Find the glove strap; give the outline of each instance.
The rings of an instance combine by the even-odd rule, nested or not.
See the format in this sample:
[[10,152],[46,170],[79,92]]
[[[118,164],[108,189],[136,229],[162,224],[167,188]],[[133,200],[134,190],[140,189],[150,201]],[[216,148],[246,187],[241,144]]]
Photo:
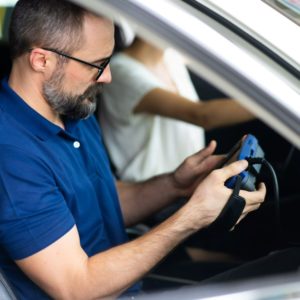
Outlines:
[[227,232],[231,230],[235,225],[242,213],[246,204],[245,199],[239,195],[242,180],[241,176],[237,176],[237,179],[232,193],[230,197],[221,212],[217,218],[207,229],[208,230],[218,234]]

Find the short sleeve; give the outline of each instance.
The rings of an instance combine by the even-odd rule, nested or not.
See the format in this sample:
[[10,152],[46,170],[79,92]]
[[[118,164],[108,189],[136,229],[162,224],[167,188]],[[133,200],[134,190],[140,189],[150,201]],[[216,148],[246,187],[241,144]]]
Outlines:
[[125,121],[131,116],[134,108],[148,92],[156,88],[161,87],[161,83],[157,79],[150,71],[137,61],[124,54],[120,53],[113,58],[110,65],[112,76],[112,82],[104,87],[103,88],[103,105],[106,112],[107,113],[115,118]]
[[12,259],[21,259],[29,256],[47,247],[65,234],[74,226],[75,222],[61,193],[55,183],[55,178],[47,164],[37,157],[27,153],[20,149],[10,146],[5,146],[1,145],[0,150],[0,238],[2,245]]

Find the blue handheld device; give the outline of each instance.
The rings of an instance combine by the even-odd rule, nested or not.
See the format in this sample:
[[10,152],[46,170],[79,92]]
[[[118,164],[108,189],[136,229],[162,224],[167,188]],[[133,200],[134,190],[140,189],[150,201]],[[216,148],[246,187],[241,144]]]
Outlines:
[[[226,165],[234,161],[239,160],[250,158],[264,158],[264,153],[261,147],[259,146],[258,141],[252,134],[248,134],[246,138],[235,145],[229,153],[226,160]],[[238,175],[241,177],[241,189],[249,191],[253,191],[256,189],[255,185],[257,176],[260,172],[261,168],[261,164],[257,164],[250,166],[245,170]],[[238,176],[233,176],[226,181],[225,184],[227,187],[232,188],[234,187]]]

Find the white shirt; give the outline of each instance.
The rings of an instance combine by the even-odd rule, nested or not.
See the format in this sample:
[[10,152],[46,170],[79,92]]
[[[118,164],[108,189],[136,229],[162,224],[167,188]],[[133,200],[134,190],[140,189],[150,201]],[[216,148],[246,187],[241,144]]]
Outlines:
[[[112,75],[112,83],[103,88],[102,101],[99,111],[104,140],[113,164],[116,168],[117,175],[123,180],[138,181],[147,179],[155,175],[172,171],[188,156],[198,151],[204,147],[204,133],[202,128],[180,121],[156,115],[144,114],[133,114],[133,110],[146,93],[157,87],[166,88],[146,67],[139,62],[122,53],[114,56],[110,64]],[[194,101],[200,101],[191,82],[186,68],[178,55],[174,58],[174,53],[166,52],[166,64],[171,68],[170,72],[180,94]]]

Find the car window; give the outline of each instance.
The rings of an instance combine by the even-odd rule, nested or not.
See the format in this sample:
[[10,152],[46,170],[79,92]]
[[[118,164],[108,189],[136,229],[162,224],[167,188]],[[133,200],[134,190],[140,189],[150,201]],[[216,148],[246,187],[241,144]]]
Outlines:
[[[271,25],[264,26],[265,35],[272,33],[273,40],[269,41],[264,37],[264,32],[257,33],[251,28],[252,24],[258,17],[252,15],[253,21],[249,20],[248,26],[241,24],[242,19],[238,20],[236,16],[229,18],[233,13],[229,9],[230,4],[236,3],[235,10],[243,10],[244,16],[249,12],[244,1],[224,1],[184,0],[144,1],[140,0],[108,1],[102,1],[84,4],[98,13],[106,13],[111,17],[116,20],[121,16],[127,19],[139,35],[162,47],[173,46],[186,57],[188,65],[199,75],[204,75],[205,79],[217,87],[226,94],[237,99],[254,113],[282,135],[300,147],[300,132],[299,123],[300,119],[299,88],[299,45],[291,40],[280,44],[275,40],[279,36]],[[279,30],[281,35],[287,39],[287,28],[299,28],[295,23],[261,0],[246,1],[256,4],[280,19],[280,28],[288,27],[284,30]],[[239,28],[239,32],[235,31],[225,23],[220,22],[219,16]],[[248,39],[238,33],[247,33]],[[264,15],[259,17],[267,23]],[[200,6],[205,7],[205,11],[201,10]],[[258,43],[263,47],[257,47]],[[208,14],[209,9],[212,13]]]
[[289,18],[297,24],[300,25],[300,18],[299,20],[300,12],[300,1],[298,0],[262,0],[269,4],[275,9]]
[[222,1],[222,2],[215,0],[198,0],[194,1],[186,1],[191,3],[196,2],[200,4],[204,3],[213,10],[213,11],[233,24],[267,47],[299,71],[300,69],[300,55],[299,46],[296,45],[295,38],[300,30],[298,24],[300,16],[290,10],[287,6],[283,7],[282,3],[294,2],[296,1],[270,0],[256,0],[243,2],[238,0]]
[[0,1],[0,41],[6,43],[8,39],[8,29],[10,16],[13,7],[16,2],[15,0],[13,1]]

